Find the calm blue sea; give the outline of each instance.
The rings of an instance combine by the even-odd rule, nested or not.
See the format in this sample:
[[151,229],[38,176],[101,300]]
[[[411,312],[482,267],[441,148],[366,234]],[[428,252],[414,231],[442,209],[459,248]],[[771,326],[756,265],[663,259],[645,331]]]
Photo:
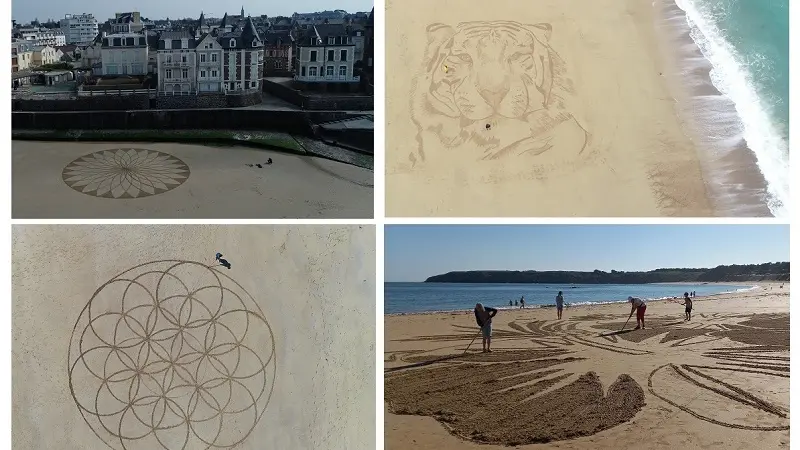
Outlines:
[[789,193],[789,0],[676,0],[677,6],[684,11],[692,39],[700,48],[703,54],[713,67],[710,74],[713,85],[733,102],[740,121],[737,132],[746,142],[757,158],[759,168],[768,184],[768,205],[775,216],[788,216]]
[[697,296],[704,296],[734,291],[752,289],[752,285],[731,286],[701,284],[695,285],[648,284],[628,285],[615,285],[501,284],[422,283],[390,283],[384,283],[384,314],[390,314],[437,311],[471,310],[478,301],[487,306],[508,308],[508,301],[518,300],[521,296],[525,297],[526,305],[553,305],[558,291],[562,291],[567,305],[616,302],[626,301],[628,296],[635,296],[647,299],[661,299],[676,296],[682,297],[684,292],[695,291]]

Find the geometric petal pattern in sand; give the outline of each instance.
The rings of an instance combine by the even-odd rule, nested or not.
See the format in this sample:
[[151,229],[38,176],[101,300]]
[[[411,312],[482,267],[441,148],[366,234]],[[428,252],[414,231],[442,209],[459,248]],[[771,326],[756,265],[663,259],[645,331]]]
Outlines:
[[119,148],[100,151],[80,157],[66,166],[62,173],[62,179],[72,189],[85,194],[104,198],[127,199],[146,197],[162,193],[178,187],[187,180],[190,174],[189,167],[181,160],[169,154],[153,150],[130,148]]

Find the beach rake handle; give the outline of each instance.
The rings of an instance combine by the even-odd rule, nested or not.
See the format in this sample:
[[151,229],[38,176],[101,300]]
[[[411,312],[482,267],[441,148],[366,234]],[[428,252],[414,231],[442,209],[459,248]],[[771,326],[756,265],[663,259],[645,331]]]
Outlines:
[[476,334],[472,341],[470,343],[462,354],[462,356],[465,354],[477,338],[482,332],[482,329],[480,329],[478,334]]
[[627,325],[627,324],[632,316],[633,312],[629,315],[629,317],[626,321],[621,330],[621,331],[625,331],[624,330]]

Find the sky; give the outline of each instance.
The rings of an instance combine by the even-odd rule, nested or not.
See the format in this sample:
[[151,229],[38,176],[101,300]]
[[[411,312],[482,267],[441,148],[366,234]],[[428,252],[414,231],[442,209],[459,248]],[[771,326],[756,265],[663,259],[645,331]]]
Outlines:
[[299,13],[341,9],[351,13],[360,12],[369,12],[373,7],[372,0],[295,0],[288,2],[267,2],[252,0],[240,0],[235,3],[221,2],[217,0],[197,0],[176,3],[160,0],[139,0],[119,2],[98,2],[94,0],[68,0],[35,2],[19,0],[12,0],[12,18],[19,23],[27,23],[34,19],[44,22],[49,18],[59,20],[67,14],[93,13],[100,23],[112,17],[117,12],[139,11],[143,17],[151,19],[199,17],[201,10],[208,17],[222,17],[225,12],[238,15],[243,5],[246,15],[258,16],[264,14],[271,16],[283,15],[288,16],[295,12]]
[[556,270],[589,271],[595,270],[644,271],[662,268],[708,268],[724,265],[789,261],[789,225],[522,225],[504,226],[482,225],[444,225],[436,226],[388,225],[385,230],[385,282],[423,282],[427,277],[452,271],[475,270]]

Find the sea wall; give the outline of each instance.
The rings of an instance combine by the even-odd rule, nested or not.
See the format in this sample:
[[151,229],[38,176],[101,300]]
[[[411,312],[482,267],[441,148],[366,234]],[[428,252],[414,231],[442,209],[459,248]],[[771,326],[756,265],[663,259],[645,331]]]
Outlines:
[[374,109],[374,98],[370,95],[357,95],[351,94],[345,95],[341,95],[313,92],[306,92],[295,89],[288,85],[274,82],[266,79],[263,82],[263,90],[268,93],[274,96],[307,110],[336,110],[369,111]]
[[283,111],[252,109],[171,109],[167,110],[94,111],[12,112],[12,129],[57,130],[149,129],[213,129],[278,131],[311,136],[310,124],[339,120],[350,117],[349,113],[336,111]]

